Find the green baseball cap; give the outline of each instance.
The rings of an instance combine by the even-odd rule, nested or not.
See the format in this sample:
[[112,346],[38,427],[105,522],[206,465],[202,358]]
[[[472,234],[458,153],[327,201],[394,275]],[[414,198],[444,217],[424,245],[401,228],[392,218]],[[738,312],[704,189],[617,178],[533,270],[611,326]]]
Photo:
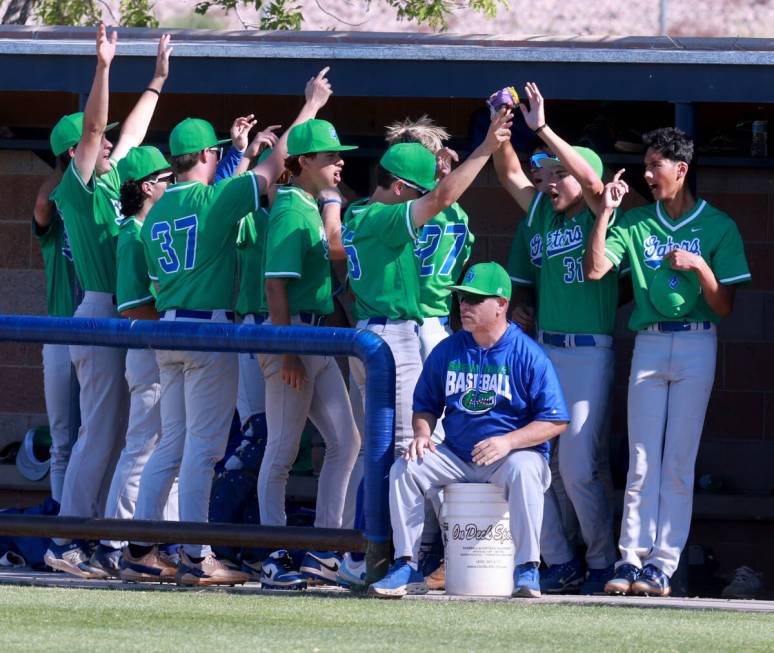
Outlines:
[[436,173],[436,160],[432,152],[419,143],[399,143],[390,147],[380,160],[381,167],[397,177],[428,191],[434,189],[436,185],[435,177]]
[[471,294],[502,297],[510,300],[511,294],[511,280],[505,269],[497,263],[493,262],[477,263],[469,268],[464,276],[462,284],[450,286],[450,290],[459,291]]
[[690,271],[673,270],[665,259],[651,280],[648,291],[650,301],[659,313],[666,317],[673,318],[682,317],[691,311],[695,305],[701,290],[700,283],[696,274]]
[[311,119],[297,125],[290,130],[287,143],[289,155],[294,156],[319,152],[344,151],[357,149],[357,146],[341,145],[335,127],[328,121],[317,119]]
[[[50,143],[52,151],[56,157],[61,155],[71,147],[77,145],[80,140],[83,129],[83,111],[63,116],[54,127],[50,135]],[[119,125],[118,121],[106,125],[104,132],[106,132]]]
[[[604,166],[601,159],[598,154],[589,148],[581,146],[573,146],[573,148],[590,166],[600,179],[602,178]],[[541,167],[550,168],[558,166],[564,166],[560,158],[545,158],[540,160]]]
[[218,139],[211,123],[206,120],[189,117],[177,124],[173,129],[170,135],[170,154],[174,157],[197,152],[220,145],[231,142],[231,139]]
[[160,150],[152,146],[132,147],[127,154],[118,164],[118,172],[122,182],[132,179],[137,180],[143,179],[148,176],[154,173],[170,169],[170,165],[163,155]]

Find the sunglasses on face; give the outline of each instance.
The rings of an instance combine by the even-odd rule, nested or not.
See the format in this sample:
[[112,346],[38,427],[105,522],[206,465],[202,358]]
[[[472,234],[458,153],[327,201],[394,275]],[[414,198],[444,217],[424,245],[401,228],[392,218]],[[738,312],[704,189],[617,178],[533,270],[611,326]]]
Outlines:
[[220,162],[222,158],[223,154],[223,147],[210,147],[212,148],[208,148],[208,151],[215,153],[217,158],[217,161]]
[[158,177],[156,179],[148,180],[150,184],[163,183],[170,183],[174,181],[174,174],[170,172],[170,173],[165,174]]
[[535,169],[539,169],[543,168],[541,161],[548,159],[557,160],[557,157],[550,155],[546,153],[538,153],[531,156],[529,160],[530,166]]
[[484,295],[479,295],[461,292],[457,293],[458,300],[460,304],[465,303],[469,305],[477,305],[485,301],[490,296]]

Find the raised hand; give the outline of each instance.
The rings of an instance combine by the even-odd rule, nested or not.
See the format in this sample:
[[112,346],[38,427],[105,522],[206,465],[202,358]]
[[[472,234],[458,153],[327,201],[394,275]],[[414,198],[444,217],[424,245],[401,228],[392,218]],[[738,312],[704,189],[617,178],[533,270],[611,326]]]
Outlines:
[[544,100],[536,84],[532,82],[528,82],[525,87],[525,95],[530,105],[528,109],[523,102],[518,105],[528,127],[533,131],[546,124],[544,108]]
[[254,114],[249,114],[248,116],[238,117],[234,120],[230,129],[230,136],[234,147],[241,151],[245,151],[248,145],[248,138],[250,130],[254,127],[257,122],[254,118]]
[[610,183],[606,184],[602,198],[601,209],[614,209],[620,206],[624,196],[629,192],[628,184],[621,178],[626,169],[620,169],[615,175],[613,179]]
[[487,152],[491,154],[497,150],[503,142],[510,140],[511,136],[510,129],[512,125],[513,115],[509,109],[503,108],[498,111],[496,116],[490,124],[488,132],[482,145]]
[[96,41],[96,51],[98,62],[106,67],[110,65],[116,53],[117,32],[114,30],[108,39],[106,27],[101,22],[98,27]]
[[245,156],[253,159],[258,157],[265,149],[275,147],[279,137],[273,132],[281,128],[281,125],[270,125],[260,131],[255,135],[245,151]]
[[165,34],[159,38],[155,72],[154,76],[158,78],[165,79],[168,77],[169,69],[169,59],[173,49],[169,44],[170,43],[171,35]]
[[331,68],[326,66],[314,77],[310,78],[305,87],[305,98],[308,103],[314,104],[317,109],[322,108],[327,102],[333,91],[330,83],[326,76]]
[[452,168],[453,163],[459,162],[459,156],[455,151],[448,147],[444,147],[436,153],[436,175],[439,179],[444,177],[450,173]]

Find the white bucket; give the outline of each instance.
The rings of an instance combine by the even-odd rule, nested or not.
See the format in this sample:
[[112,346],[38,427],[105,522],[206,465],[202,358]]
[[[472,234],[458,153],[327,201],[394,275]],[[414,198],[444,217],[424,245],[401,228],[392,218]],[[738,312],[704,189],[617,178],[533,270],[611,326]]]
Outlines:
[[513,589],[514,547],[509,527],[508,505],[501,487],[491,484],[458,483],[444,487],[444,500],[441,512],[441,522],[445,546],[445,586],[447,594],[463,596],[511,596]]

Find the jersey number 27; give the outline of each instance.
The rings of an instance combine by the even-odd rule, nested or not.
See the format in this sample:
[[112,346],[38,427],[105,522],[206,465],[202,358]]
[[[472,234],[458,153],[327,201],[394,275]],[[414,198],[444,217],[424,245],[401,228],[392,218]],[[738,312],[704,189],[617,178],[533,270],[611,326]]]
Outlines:
[[468,230],[465,224],[458,223],[456,224],[447,224],[442,232],[441,225],[433,224],[426,224],[417,240],[415,252],[420,261],[420,276],[425,277],[436,275],[436,266],[432,261],[433,257],[438,249],[444,235],[453,237],[452,245],[437,273],[441,275],[451,275],[457,259],[466,241]]

